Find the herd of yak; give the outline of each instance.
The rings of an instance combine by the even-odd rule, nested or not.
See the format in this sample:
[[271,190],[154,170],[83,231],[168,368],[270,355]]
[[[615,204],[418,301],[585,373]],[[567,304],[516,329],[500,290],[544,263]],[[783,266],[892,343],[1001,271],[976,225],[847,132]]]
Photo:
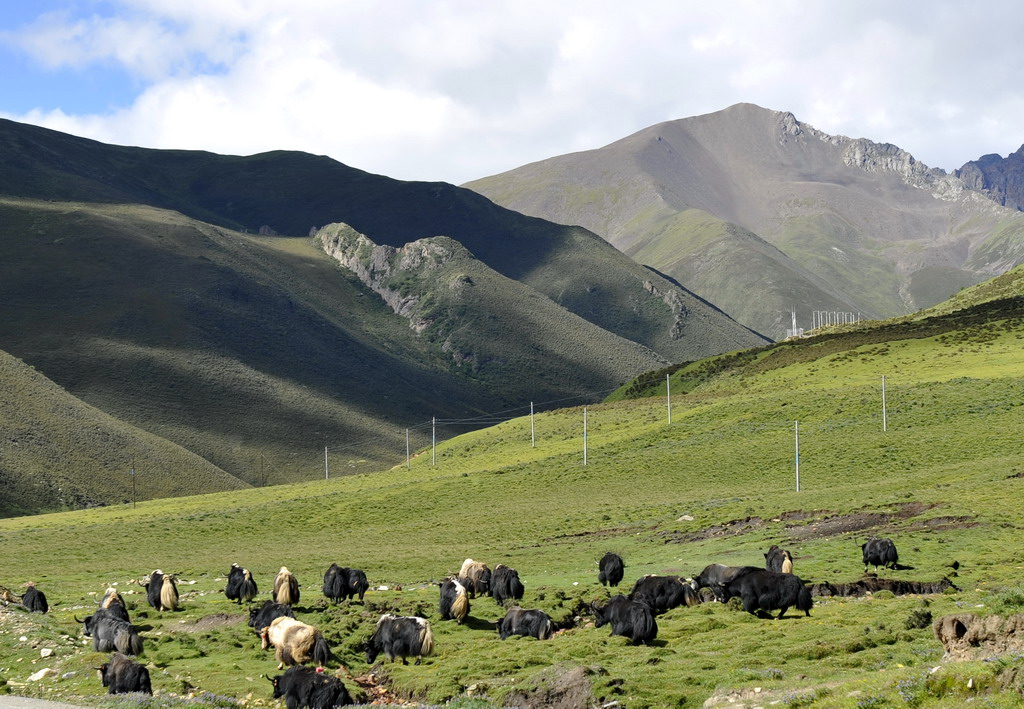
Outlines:
[[[813,600],[806,583],[793,574],[792,554],[773,545],[765,555],[765,567],[710,565],[689,582],[677,576],[648,575],[638,579],[629,595],[615,595],[606,604],[591,604],[596,627],[611,625],[611,634],[627,637],[634,644],[650,644],[658,634],[656,615],[681,606],[692,606],[705,600],[725,601],[740,598],[744,610],[759,617],[771,617],[769,611],[778,610],[778,619],[792,606],[809,616]],[[249,625],[259,634],[263,650],[274,648],[279,670],[289,666],[283,674],[271,678],[274,698],[284,698],[288,709],[329,709],[353,702],[341,679],[322,671],[333,658],[322,631],[295,618],[291,608],[301,597],[297,578],[284,566],[275,577],[271,600],[250,609]],[[130,659],[142,652],[142,639],[130,621],[124,601],[116,589],[110,588],[94,613],[80,621],[96,652],[112,652],[110,660],[98,668],[102,683],[110,694],[137,692],[153,694],[147,667]],[[522,600],[525,590],[516,570],[500,563],[492,570],[482,562],[466,559],[458,574],[440,583],[440,618],[461,624],[469,615],[471,598],[488,594],[501,606]],[[435,648],[429,621],[421,617],[384,614],[365,646],[367,662],[371,664],[383,653],[390,661],[415,657],[417,664]],[[519,634],[545,640],[553,635],[557,626],[545,612],[512,605],[496,624],[500,639]],[[361,601],[369,586],[365,572],[332,564],[323,577],[323,595],[332,602],[356,598]],[[148,604],[160,611],[176,611],[179,597],[174,577],[157,570],[139,582],[146,587]],[[258,595],[257,584],[248,570],[232,563],[224,592],[229,601],[251,603]],[[898,557],[893,541],[873,538],[862,546],[865,569],[870,565],[896,568]],[[599,560],[599,583],[615,588],[624,578],[623,558],[609,551]],[[29,611],[47,612],[46,596],[31,584],[20,601]],[[316,669],[304,665],[315,661]]]

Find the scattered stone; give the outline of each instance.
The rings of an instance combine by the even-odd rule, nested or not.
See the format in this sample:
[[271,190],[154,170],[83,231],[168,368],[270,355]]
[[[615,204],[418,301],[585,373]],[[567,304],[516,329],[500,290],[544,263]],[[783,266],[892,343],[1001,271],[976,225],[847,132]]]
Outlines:
[[54,652],[52,648],[44,648],[40,650],[40,657],[45,658],[50,657]]
[[74,671],[69,671],[61,675],[61,679],[69,679],[76,676],[78,672]]
[[44,668],[29,676],[28,679],[30,681],[39,681],[45,678],[56,674],[56,670],[49,668]]

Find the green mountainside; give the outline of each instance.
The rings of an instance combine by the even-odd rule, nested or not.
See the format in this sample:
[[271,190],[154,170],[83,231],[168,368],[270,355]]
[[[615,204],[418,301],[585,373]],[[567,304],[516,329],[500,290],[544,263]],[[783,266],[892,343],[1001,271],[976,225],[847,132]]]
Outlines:
[[125,424],[74,397],[20,361],[0,351],[0,485],[4,492],[0,499],[0,517],[32,513],[41,509],[71,509],[99,504],[122,503],[132,498],[130,470],[135,467],[137,499],[194,494],[196,490],[233,490],[249,486],[221,470],[200,457],[160,437]]
[[[0,615],[0,653],[7,659],[1,690],[104,707],[104,690],[90,670],[104,657],[81,642],[79,616],[115,581],[145,639],[143,655],[162,706],[183,706],[189,695],[237,708],[269,701],[276,661],[246,624],[246,612],[223,597],[224,575],[233,561],[251,569],[265,600],[275,572],[285,563],[303,585],[295,616],[321,629],[336,657],[328,666],[362,702],[379,698],[472,707],[544,704],[570,685],[581,706],[777,706],[825,708],[1019,706],[1024,666],[1016,624],[963,652],[947,655],[932,624],[955,614],[974,629],[976,617],[1019,614],[1024,606],[1020,502],[1024,489],[1024,441],[1019,434],[1024,387],[1024,270],[1016,269],[914,319],[875,322],[696,362],[672,372],[672,420],[666,410],[663,372],[636,397],[540,413],[442,441],[436,452],[382,473],[223,493],[0,521],[0,582],[15,590],[32,580],[48,595],[52,611],[44,617],[9,609]],[[730,602],[676,608],[657,617],[658,636],[650,645],[636,645],[595,626],[592,607],[646,574],[693,576],[710,563],[762,566],[768,546],[778,544],[792,553],[795,573],[806,583],[850,584],[865,579],[860,547],[870,535],[892,538],[899,551],[899,566],[876,574],[903,584],[953,584],[944,591],[817,597],[809,618],[791,610],[780,621],[757,618]],[[526,589],[521,605],[548,613],[560,629],[550,640],[497,637],[494,624],[506,611],[488,596],[476,597],[464,625],[439,618],[437,584],[469,558],[516,568]],[[381,613],[423,616],[432,623],[435,651],[420,664],[366,663],[364,645]],[[319,592],[320,579],[331,562],[366,570],[371,587],[363,602],[328,603]],[[156,567],[178,575],[183,607],[175,612],[153,611],[133,581]],[[596,561],[608,550],[625,558],[625,580],[616,590],[598,584]],[[429,240],[420,247],[452,252],[455,281],[472,263],[451,242]],[[799,439],[800,490],[795,489],[795,434]],[[27,677],[45,666],[55,674],[33,683]],[[882,376],[887,380],[886,425],[883,429]]]
[[469,187],[509,208],[564,224],[578,224],[601,235],[625,253],[671,277],[752,328],[780,340],[795,309],[800,327],[811,327],[811,311],[851,311],[873,319],[907,314],[942,301],[963,286],[979,283],[1024,261],[1024,214],[999,206],[955,176],[930,169],[896,146],[825,134],[787,114],[742,103],[717,113],[658,124],[599,149],[556,157],[468,183]]
[[[405,459],[407,427],[414,446],[428,439],[424,421],[464,418],[571,396],[590,401],[646,369],[766,341],[668,279],[639,265],[587,230],[555,225],[499,207],[473,192],[444,184],[406,183],[352,169],[327,158],[283,152],[247,157],[111,146],[9,121],[0,121],[0,348],[27,363],[75,397],[125,423],[171,441],[246,484],[262,485],[377,469]],[[430,273],[406,269],[402,291],[445,308],[444,330],[418,331],[351,271],[325,253],[311,226],[349,222],[377,244],[394,248],[441,236],[458,246],[462,266],[478,288],[460,289]],[[66,503],[39,498],[37,512]],[[200,477],[190,477],[190,492],[204,492]]]

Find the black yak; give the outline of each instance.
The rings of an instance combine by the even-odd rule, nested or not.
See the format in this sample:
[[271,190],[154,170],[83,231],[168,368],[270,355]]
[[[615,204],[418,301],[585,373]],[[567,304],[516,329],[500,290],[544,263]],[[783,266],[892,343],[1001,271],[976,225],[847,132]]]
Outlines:
[[131,660],[123,654],[116,652],[111,655],[108,662],[98,668],[103,686],[108,688],[108,694],[141,693],[152,695],[152,691],[149,673],[145,666]]
[[179,597],[175,582],[172,576],[157,569],[145,579],[144,584],[147,590],[147,600],[150,606],[160,611],[167,610],[173,611],[177,609]]
[[21,602],[26,609],[31,612],[46,613],[48,610],[48,605],[46,597],[44,593],[36,588],[35,585],[30,583],[23,596]]
[[287,709],[330,709],[354,703],[343,683],[336,677],[301,665],[291,667],[284,674],[269,678],[273,685],[273,699],[284,699]]
[[777,609],[781,612],[775,618],[782,618],[788,607],[795,607],[809,616],[813,601],[810,591],[801,579],[793,574],[773,572],[751,566],[752,570],[738,575],[723,585],[726,598],[737,597],[742,598],[744,610],[759,617],[772,617],[766,612]]
[[273,590],[273,596],[275,601],[280,604],[289,605],[298,604],[300,596],[299,585],[295,577],[286,567],[282,566],[278,574],[275,579]]
[[403,664],[408,665],[407,657],[416,657],[416,665],[420,665],[423,657],[432,654],[434,645],[431,627],[426,619],[414,616],[397,616],[390,614],[385,614],[378,620],[375,631],[366,644],[366,659],[371,665],[380,654],[385,654],[393,663],[396,657],[401,658]]
[[637,580],[632,590],[628,596],[629,600],[645,603],[653,612],[658,613],[664,612],[683,605],[692,606],[699,604],[699,600],[695,591],[692,587],[676,576],[663,576],[647,575]]
[[103,599],[100,604],[100,608],[106,610],[111,617],[117,618],[126,621],[130,621],[124,600],[120,593],[114,587],[109,587]]
[[460,625],[468,615],[470,608],[468,593],[464,586],[455,579],[449,578],[440,584],[440,615],[443,620],[456,620]]
[[793,564],[792,557],[789,551],[783,549],[777,545],[772,545],[767,553],[764,554],[766,562],[765,568],[767,570],[779,573],[793,573]]
[[459,580],[466,588],[472,599],[478,594],[483,595],[489,593],[492,576],[491,571],[484,562],[477,562],[467,557],[463,564],[458,575]]
[[225,589],[225,594],[228,599],[234,601],[240,605],[243,601],[247,603],[251,602],[258,594],[258,587],[249,570],[241,567],[237,564],[233,563],[229,572]]
[[896,547],[893,541],[887,538],[882,539],[871,537],[866,543],[862,545],[862,557],[866,573],[869,565],[874,565],[877,571],[878,566],[885,568],[897,569],[898,555]]
[[703,588],[710,588],[718,602],[724,602],[728,600],[724,586],[738,576],[757,569],[757,567],[749,566],[736,567],[719,564],[710,564],[701,573],[693,578],[691,586],[695,592]]
[[294,618],[293,612],[290,606],[277,603],[268,599],[260,608],[251,608],[250,613],[249,626],[254,628],[258,635],[263,628],[269,626],[277,617],[285,617]]
[[79,622],[84,622],[83,635],[93,638],[93,649],[97,652],[117,652],[129,655],[137,655],[141,653],[143,644],[142,638],[134,627],[127,621],[115,616],[116,610],[100,608],[92,615]]
[[611,634],[627,637],[633,644],[649,644],[657,636],[658,628],[652,610],[646,603],[630,600],[621,594],[610,599],[606,605],[602,606],[595,604],[591,606],[595,616],[595,627],[601,627],[606,624],[611,624],[612,630]]
[[271,646],[275,647],[275,656],[279,663],[278,669],[282,669],[287,665],[303,664],[312,660],[322,666],[332,659],[332,654],[321,630],[290,617],[278,617],[267,626],[261,629],[261,646],[264,650]]
[[544,641],[553,635],[555,628],[549,616],[541,610],[526,610],[515,605],[507,611],[504,617],[497,622],[497,629],[500,639],[504,640],[511,635],[517,635],[533,637]]
[[599,574],[598,579],[601,584],[613,587],[617,586],[621,581],[624,575],[624,564],[622,558],[618,555],[611,552],[606,552],[599,562]]
[[350,599],[357,595],[362,602],[365,593],[369,586],[365,573],[359,569],[340,567],[334,562],[324,575],[323,593],[325,597],[336,603],[343,598]]
[[516,570],[502,564],[498,564],[491,575],[490,588],[490,593],[493,599],[500,605],[509,600],[522,600],[524,593],[524,588]]

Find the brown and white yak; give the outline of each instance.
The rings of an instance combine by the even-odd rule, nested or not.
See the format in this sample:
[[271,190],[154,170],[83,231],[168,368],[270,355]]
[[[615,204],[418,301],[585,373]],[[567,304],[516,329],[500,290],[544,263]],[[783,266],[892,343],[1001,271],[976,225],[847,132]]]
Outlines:
[[275,647],[275,656],[279,663],[278,669],[282,669],[287,665],[304,664],[312,660],[322,666],[332,659],[332,654],[321,630],[290,617],[277,617],[269,625],[261,630],[262,649],[267,649],[271,646]]

